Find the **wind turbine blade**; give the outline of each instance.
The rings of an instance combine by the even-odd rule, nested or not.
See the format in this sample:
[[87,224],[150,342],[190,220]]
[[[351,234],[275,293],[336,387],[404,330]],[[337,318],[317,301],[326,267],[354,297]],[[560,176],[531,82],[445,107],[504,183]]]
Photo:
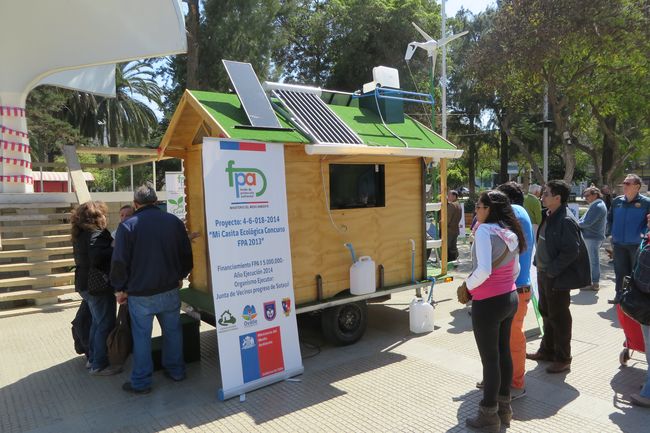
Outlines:
[[438,44],[439,46],[444,45],[450,42],[467,34],[468,32],[469,31],[464,31],[459,33],[442,39],[438,41]]
[[427,40],[433,40],[433,38],[425,32],[413,22],[412,23],[412,24],[421,35]]
[[416,49],[416,47],[415,43],[411,42],[413,43],[408,44],[405,56],[405,60],[408,61],[411,59]]

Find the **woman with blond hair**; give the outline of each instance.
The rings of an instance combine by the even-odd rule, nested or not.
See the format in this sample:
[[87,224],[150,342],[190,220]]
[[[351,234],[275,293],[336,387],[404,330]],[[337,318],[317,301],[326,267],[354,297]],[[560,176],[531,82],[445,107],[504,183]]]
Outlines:
[[[107,281],[112,253],[112,237],[107,229],[107,207],[103,202],[95,201],[90,201],[75,208],[71,216],[71,233],[75,264],[75,289],[88,304],[92,318],[89,339],[88,367],[91,375],[104,376],[116,374],[121,371],[121,367],[109,365],[106,341],[108,335],[115,325],[116,307],[115,297]],[[103,291],[97,291],[97,287],[103,287]],[[94,293],[90,293],[91,285]]]

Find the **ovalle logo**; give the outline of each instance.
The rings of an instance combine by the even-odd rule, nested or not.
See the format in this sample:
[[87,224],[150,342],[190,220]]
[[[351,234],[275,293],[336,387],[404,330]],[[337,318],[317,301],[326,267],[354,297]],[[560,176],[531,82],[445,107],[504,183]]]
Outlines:
[[234,166],[235,162],[234,160],[229,160],[227,167],[225,170],[228,175],[228,179],[229,187],[235,189],[235,194],[237,199],[254,198],[262,196],[267,188],[267,182],[266,177],[261,170],[254,168],[242,168]]
[[254,305],[246,305],[243,310],[242,315],[243,320],[244,318],[244,326],[253,326],[257,324],[257,313],[255,308]]

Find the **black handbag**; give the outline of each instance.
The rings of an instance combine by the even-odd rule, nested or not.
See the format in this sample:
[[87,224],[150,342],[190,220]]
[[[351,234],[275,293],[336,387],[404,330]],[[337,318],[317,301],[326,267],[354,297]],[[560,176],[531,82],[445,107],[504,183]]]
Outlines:
[[97,296],[109,294],[113,294],[113,289],[109,282],[109,276],[105,273],[98,269],[90,266],[88,273],[88,292],[90,295]]
[[624,279],[622,296],[621,297],[620,306],[624,313],[636,321],[641,324],[650,326],[650,294],[647,294],[635,288],[634,284],[631,284],[630,277],[625,277]]
[[107,346],[108,356],[110,364],[114,366],[123,365],[128,357],[132,352],[133,343],[130,325],[130,321],[128,308],[128,304],[121,304],[117,314],[116,324],[115,328],[110,332],[107,338]]

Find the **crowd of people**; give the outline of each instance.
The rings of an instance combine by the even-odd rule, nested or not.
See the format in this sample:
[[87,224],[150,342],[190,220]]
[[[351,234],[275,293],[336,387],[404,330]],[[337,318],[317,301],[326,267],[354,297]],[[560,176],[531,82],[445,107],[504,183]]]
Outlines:
[[[623,183],[623,195],[607,200],[607,194],[594,186],[584,189],[583,196],[589,207],[579,219],[568,207],[570,186],[562,180],[550,180],[545,186],[531,185],[526,195],[516,182],[508,182],[493,190],[480,193],[476,207],[476,223],[472,227],[473,234],[471,271],[457,291],[458,301],[465,304],[471,301],[471,314],[474,335],[483,367],[483,380],[476,385],[484,390],[477,416],[466,419],[467,426],[483,431],[498,432],[502,426],[509,426],[512,418],[511,400],[525,395],[525,359],[549,363],[545,371],[550,374],[566,373],[571,367],[572,316],[570,310],[570,291],[576,289],[600,290],[600,250],[605,239],[611,235],[616,282],[616,295],[610,303],[620,303],[623,278],[632,274],[641,242],[650,227],[650,199],[639,193],[643,182],[638,176],[629,173]],[[538,351],[527,354],[523,323],[531,293],[531,279],[536,279],[539,295],[538,304],[543,323],[543,334]],[[650,371],[647,382],[639,394],[631,395],[632,403],[650,408]],[[650,346],[650,326],[642,326],[646,347]],[[530,275],[531,264],[535,265],[536,275]],[[645,353],[650,364],[650,349]]]
[[120,224],[112,235],[108,230],[108,208],[103,202],[91,201],[76,207],[71,216],[73,250],[75,262],[75,288],[89,308],[91,319],[86,357],[86,367],[92,376],[106,376],[120,373],[123,365],[110,365],[107,350],[107,337],[115,325],[117,304],[128,305],[133,344],[133,363],[130,381],[123,383],[122,390],[142,395],[151,391],[153,368],[151,340],[154,315],[159,321],[163,334],[162,364],[167,378],[178,382],[185,378],[182,335],[180,320],[180,301],[179,288],[193,266],[190,239],[182,221],[156,206],[158,199],[152,186],[145,185],[136,189],[132,205],[124,205],[120,210]]

